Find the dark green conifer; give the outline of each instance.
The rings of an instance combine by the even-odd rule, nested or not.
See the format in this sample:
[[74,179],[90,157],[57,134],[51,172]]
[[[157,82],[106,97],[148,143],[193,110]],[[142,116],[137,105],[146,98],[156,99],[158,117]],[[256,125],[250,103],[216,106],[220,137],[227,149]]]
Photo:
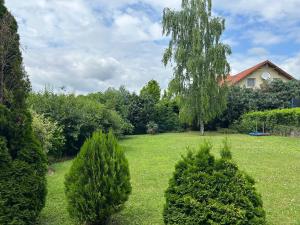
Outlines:
[[22,56],[20,50],[19,37],[17,33],[17,24],[14,18],[8,11],[4,5],[4,1],[0,1],[0,225],[34,225],[45,203],[46,189],[46,181],[45,177],[46,171],[46,158],[41,148],[40,144],[33,135],[31,124],[31,117],[26,108],[26,98],[30,89],[30,84],[22,65]]

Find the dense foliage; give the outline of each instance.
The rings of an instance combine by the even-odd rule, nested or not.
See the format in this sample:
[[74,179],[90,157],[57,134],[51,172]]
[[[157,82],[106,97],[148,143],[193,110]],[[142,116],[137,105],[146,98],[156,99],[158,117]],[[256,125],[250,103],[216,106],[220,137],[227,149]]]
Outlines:
[[34,137],[31,125],[31,118],[30,114],[26,108],[25,102],[30,88],[30,84],[22,66],[22,58],[19,46],[19,37],[17,33],[17,24],[13,17],[7,10],[1,0],[0,5],[0,102],[0,224],[7,225],[34,225],[45,203],[46,191],[46,181],[45,177],[46,171],[46,158],[43,152],[40,144]]
[[241,88],[236,86],[230,87],[228,95],[228,101],[227,108],[223,115],[216,120],[210,123],[211,128],[222,127],[228,127],[236,121],[245,113],[252,111],[259,111],[275,109],[288,108],[292,107],[291,100],[300,98],[300,81],[294,81],[284,82],[280,80],[275,80],[270,83],[265,85],[262,89],[255,89]]
[[46,182],[45,178],[46,168],[46,159],[39,142],[34,138],[31,126],[30,114],[26,112],[16,112],[8,110],[5,106],[0,106],[0,156],[0,211],[0,224],[15,224],[19,225],[24,224],[36,224],[36,220],[45,203],[46,191]]
[[155,103],[153,99],[149,97],[146,97],[142,98],[134,93],[133,93],[131,97],[131,100],[129,106],[129,111],[128,120],[131,122],[134,127],[134,132],[135,134],[139,134],[146,133],[147,129],[146,126],[149,122],[154,120],[155,114]]
[[[54,123],[63,130],[63,136],[65,143],[63,147],[54,147],[56,148],[48,152],[55,156],[68,155],[72,155],[76,154],[83,143],[94,131],[101,129],[107,131],[111,128],[119,136],[126,134],[143,134],[147,133],[147,124],[152,121],[158,125],[158,132],[179,131],[182,127],[179,117],[179,107],[177,103],[173,98],[166,96],[160,100],[160,88],[157,82],[152,80],[143,88],[140,95],[127,91],[123,86],[118,89],[109,88],[104,92],[92,93],[86,96],[77,96],[70,94],[55,93],[52,91],[47,90],[41,93],[32,93],[27,101],[32,110],[44,118],[34,117],[34,127],[41,135],[37,134],[40,139],[49,137],[49,129],[40,125],[43,123]],[[48,129],[47,135],[43,133]]]
[[164,211],[164,220],[165,224],[178,224],[182,225],[199,224],[233,224],[254,225],[265,224],[265,213],[262,207],[262,202],[261,198],[257,193],[254,187],[254,180],[238,169],[237,165],[232,162],[228,145],[226,143],[221,153],[221,158],[217,159],[210,154],[211,146],[208,144],[204,144],[197,153],[189,152],[176,166],[175,172],[172,179],[170,180],[169,187],[166,192],[166,203]]
[[182,129],[182,122],[180,121],[179,114],[179,107],[176,101],[172,99],[164,98],[161,101],[155,105],[155,109],[154,116],[153,120],[154,120],[156,124],[158,124],[159,128],[159,132],[177,131],[181,131]]
[[140,96],[143,98],[149,98],[153,99],[154,102],[157,103],[159,102],[161,95],[161,90],[159,85],[157,81],[153,80],[152,80],[148,82],[146,86],[143,87],[140,93]]
[[43,93],[31,94],[29,98],[28,102],[32,109],[38,113],[43,115],[47,118],[49,118],[63,128],[63,133],[66,140],[63,152],[64,155],[73,155],[77,153],[86,138],[90,137],[93,132],[100,129],[107,131],[112,128],[116,134],[119,135],[123,134],[127,128],[126,122],[116,112],[93,100],[82,96],[77,97],[71,94],[70,95],[64,94],[56,94],[50,91],[46,91]]
[[[158,125],[158,132],[180,131],[184,128],[199,129],[199,123],[194,120],[190,125],[184,124],[185,120],[185,115],[181,113],[183,109],[180,103],[182,99],[174,94],[170,89],[166,90],[162,98],[159,99],[160,93],[160,87],[156,81],[149,81],[142,89],[140,95],[130,92],[123,87],[118,89],[110,88],[103,92],[93,93],[86,96],[78,96],[63,94],[55,94],[48,91],[44,93],[32,94],[28,102],[34,110],[48,118],[63,128],[66,144],[62,150],[63,154],[72,155],[76,153],[79,149],[86,137],[90,136],[92,132],[99,128],[107,130],[112,127],[117,134],[143,134],[147,133],[147,124],[152,121]],[[296,81],[284,82],[276,80],[264,86],[262,89],[252,89],[242,88],[234,86],[229,88],[227,100],[227,108],[223,114],[218,118],[212,121],[207,125],[207,129],[227,128],[238,121],[243,114],[251,111],[281,108],[287,108],[291,106],[291,99],[300,97],[300,82]]]
[[111,215],[121,210],[131,191],[130,178],[128,163],[122,150],[119,146],[115,137],[110,131],[107,135],[101,132],[95,132],[91,138],[87,139],[81,149],[79,154],[74,161],[72,166],[65,179],[66,194],[68,201],[68,208],[70,215],[77,223],[84,224],[105,224]]
[[127,91],[123,86],[118,90],[111,88],[102,93],[101,92],[90,94],[87,97],[96,101],[104,105],[110,109],[118,112],[127,123],[126,124],[128,128],[126,134],[130,134],[132,132],[135,134],[142,134],[147,132],[147,124],[151,121],[155,122],[159,127],[159,132],[176,131],[181,130],[181,123],[179,119],[179,108],[177,102],[173,99],[167,96],[161,99],[160,98],[160,87],[156,81],[152,80],[142,88],[140,95]]
[[292,108],[290,109],[282,109],[263,111],[259,111],[247,113],[242,116],[240,124],[237,126],[242,132],[259,131],[267,131],[275,134],[290,135],[294,132],[299,132],[300,128],[300,108]]
[[126,87],[121,86],[118,90],[113,88],[109,88],[104,92],[92,93],[88,95],[88,98],[98,102],[104,105],[109,109],[114,110],[120,115],[121,115],[123,119],[127,119],[128,118],[129,110],[129,106],[131,95],[131,93],[124,88]]
[[63,134],[63,127],[58,124],[57,122],[53,121],[50,119],[45,117],[44,115],[36,113],[35,111],[31,111],[32,119],[32,125],[33,131],[35,135],[38,139],[42,145],[43,151],[44,149],[45,154],[51,157],[57,158],[61,157],[63,153],[62,151],[64,146],[65,140],[65,138]]
[[223,79],[225,75],[229,73],[230,67],[226,57],[231,53],[230,47],[221,42],[221,37],[225,29],[225,20],[212,14],[212,0],[182,0],[181,9],[177,11],[168,8],[164,9],[163,20],[163,34],[170,37],[169,45],[164,54],[162,62],[166,65],[170,63],[174,68],[174,77],[170,84],[171,88],[180,98],[180,110],[181,118],[190,123],[197,123],[203,135],[204,131],[204,125],[221,114],[226,108],[226,86],[219,85],[219,81]]

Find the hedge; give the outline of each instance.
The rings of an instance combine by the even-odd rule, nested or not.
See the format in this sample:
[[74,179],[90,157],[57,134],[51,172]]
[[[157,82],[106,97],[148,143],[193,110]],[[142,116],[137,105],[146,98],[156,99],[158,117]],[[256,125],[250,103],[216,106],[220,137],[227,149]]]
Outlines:
[[238,127],[240,131],[251,132],[249,131],[254,131],[257,129],[260,131],[264,130],[275,134],[286,133],[290,130],[290,132],[296,131],[300,129],[300,108],[293,108],[289,109],[280,109],[264,111],[260,111],[247,113],[242,116],[241,121]]

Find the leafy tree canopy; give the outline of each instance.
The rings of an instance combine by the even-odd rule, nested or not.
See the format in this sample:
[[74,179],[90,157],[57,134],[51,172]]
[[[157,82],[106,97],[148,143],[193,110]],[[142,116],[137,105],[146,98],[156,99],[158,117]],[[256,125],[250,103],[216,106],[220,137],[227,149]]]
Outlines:
[[64,148],[64,155],[72,155],[77,154],[81,146],[84,142],[86,138],[90,137],[93,132],[100,129],[107,131],[111,128],[116,134],[121,135],[127,132],[127,128],[132,130],[116,111],[109,109],[104,105],[94,100],[84,96],[77,96],[70,94],[57,94],[50,91],[46,91],[43,93],[31,94],[28,100],[28,104],[32,107],[33,110],[58,123],[63,129],[63,133],[66,140]]
[[219,17],[212,16],[212,4],[211,0],[182,0],[182,6],[180,11],[175,11],[168,8],[164,9],[163,22],[163,33],[171,38],[169,45],[164,54],[163,58],[163,62],[166,66],[169,62],[174,62],[174,78],[170,85],[173,91],[181,97],[181,115],[184,120],[190,123],[195,121],[200,125],[202,133],[204,132],[204,124],[210,121],[223,112],[226,107],[226,93],[224,88],[219,85],[219,81],[230,72],[230,67],[226,57],[231,53],[230,47],[221,42],[221,36],[225,29],[225,20]]
[[148,98],[153,99],[155,103],[159,102],[161,93],[161,89],[157,81],[153,80],[151,80],[143,87],[140,93],[140,96],[143,98]]

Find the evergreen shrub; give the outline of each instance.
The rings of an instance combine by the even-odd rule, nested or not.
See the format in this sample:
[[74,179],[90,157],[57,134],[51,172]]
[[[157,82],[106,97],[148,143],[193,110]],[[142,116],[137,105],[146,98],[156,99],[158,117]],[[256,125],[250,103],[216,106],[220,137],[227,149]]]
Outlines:
[[77,222],[81,224],[94,225],[106,224],[112,214],[121,211],[125,202],[126,202],[131,191],[130,177],[128,163],[122,150],[119,146],[115,137],[111,130],[107,135],[102,132],[95,132],[92,137],[86,140],[71,167],[69,172],[66,176],[65,183],[65,191],[68,202],[68,210],[71,217]]
[[0,224],[11,225],[34,225],[41,211],[45,204],[46,190],[46,181],[45,177],[47,165],[46,158],[38,141],[34,138],[31,126],[31,122],[29,113],[21,112],[17,113],[13,113],[4,106],[0,106],[0,191]]
[[200,151],[194,153],[189,150],[187,154],[176,166],[175,172],[169,183],[169,186],[166,192],[166,202],[163,214],[165,224],[191,225],[195,224],[228,224],[251,225],[256,225],[265,224],[265,213],[263,209],[263,204],[260,196],[256,191],[254,185],[254,180],[245,173],[240,171],[237,166],[232,160],[228,145],[226,143],[222,150],[220,159],[216,159],[210,152],[212,146],[207,143],[201,146]]
[[26,98],[30,90],[30,83],[22,63],[22,55],[20,49],[19,36],[17,31],[18,27],[15,19],[12,14],[8,11],[4,5],[4,1],[0,1],[0,27],[1,31],[0,38],[0,66],[2,75],[0,93],[0,225],[33,225],[37,224],[37,219],[45,203],[46,191],[46,172],[47,164],[45,155],[42,150],[40,143],[34,137],[31,125],[31,116],[27,109]]

